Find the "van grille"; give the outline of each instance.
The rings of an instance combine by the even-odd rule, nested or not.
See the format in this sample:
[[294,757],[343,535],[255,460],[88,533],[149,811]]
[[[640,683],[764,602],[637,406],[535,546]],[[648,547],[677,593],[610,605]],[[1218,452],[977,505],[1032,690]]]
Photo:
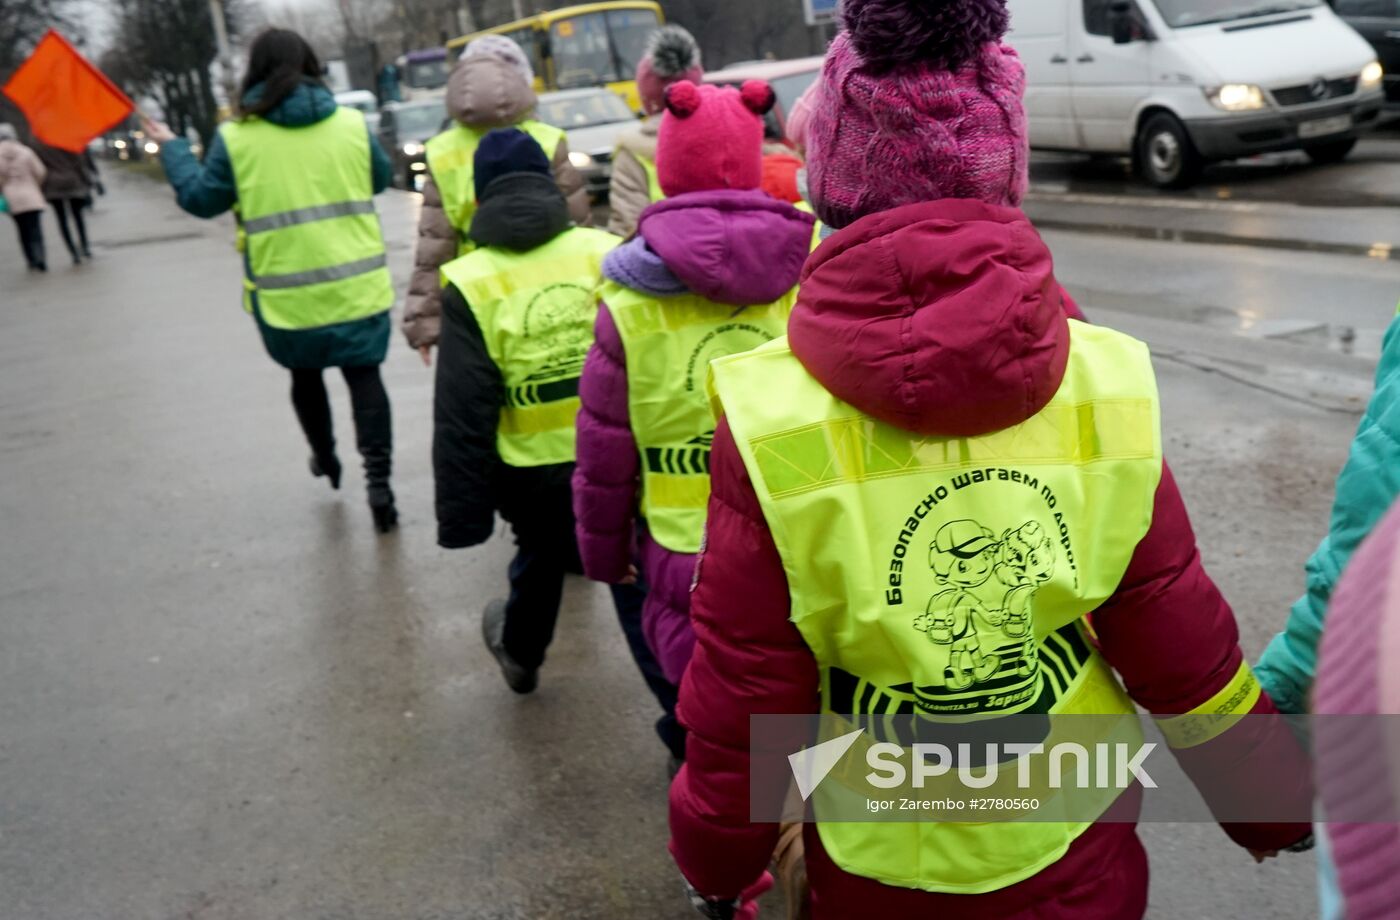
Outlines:
[[1287,107],[1319,102],[1350,96],[1356,92],[1359,82],[1358,75],[1344,78],[1327,81],[1325,94],[1315,95],[1313,84],[1308,84],[1276,89],[1272,91],[1275,100],[1281,106]]

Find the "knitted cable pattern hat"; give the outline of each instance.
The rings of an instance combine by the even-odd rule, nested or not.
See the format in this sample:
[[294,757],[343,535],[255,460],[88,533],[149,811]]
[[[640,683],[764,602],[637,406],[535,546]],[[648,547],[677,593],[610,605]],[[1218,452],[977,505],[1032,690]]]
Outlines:
[[532,65],[521,46],[514,41],[501,35],[488,34],[480,37],[467,44],[462,53],[462,59],[480,56],[492,56],[506,63],[522,75],[527,83],[533,84],[534,76]]
[[681,26],[672,24],[661,27],[651,34],[645,51],[636,68],[636,82],[644,111],[649,115],[659,114],[665,107],[665,91],[667,87],[682,80],[699,83],[704,76],[699,45],[691,34]]
[[1015,51],[999,42],[1009,23],[1005,0],[844,0],[843,31],[830,47],[807,127],[808,186],[814,207],[821,219],[838,229],[870,214],[913,203],[948,198],[977,199],[991,204],[1020,206],[1028,184],[1029,147],[1024,106],[1025,74]]

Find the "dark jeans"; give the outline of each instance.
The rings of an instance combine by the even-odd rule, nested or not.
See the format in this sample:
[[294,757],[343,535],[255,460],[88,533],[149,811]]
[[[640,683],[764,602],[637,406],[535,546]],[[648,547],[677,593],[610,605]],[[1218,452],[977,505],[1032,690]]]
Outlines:
[[[379,366],[348,366],[340,369],[350,392],[358,449],[362,457],[367,484],[372,503],[380,493],[387,494],[392,462],[392,415],[388,395],[379,373]],[[329,398],[321,369],[293,369],[291,398],[299,421],[314,455],[323,462],[334,456],[335,447]]]
[[[82,215],[83,200],[79,199],[59,199],[50,202],[56,214],[61,234],[68,250],[75,261],[90,254],[84,219]],[[75,246],[68,223],[68,213],[71,213],[78,235],[80,248]]]
[[[518,551],[509,566],[510,593],[507,601],[503,645],[513,660],[527,668],[540,668],[553,638],[559,614],[565,575],[579,573],[582,568],[575,537],[571,490],[566,479],[537,490],[525,507],[512,508],[507,518],[514,531]],[[645,682],[664,711],[655,728],[661,739],[677,757],[684,757],[684,734],[675,718],[676,688],[667,682],[642,633],[642,609],[646,589],[636,586],[612,586],[612,596],[618,619],[632,656]]]
[[618,619],[635,663],[644,680],[663,710],[663,714],[655,724],[655,730],[662,741],[678,760],[685,760],[685,732],[675,715],[678,693],[678,688],[667,680],[644,635],[642,624],[642,609],[646,594],[645,586],[615,585],[611,588]]
[[42,268],[46,266],[46,259],[42,228],[42,210],[12,215],[16,225],[22,251],[29,268]]

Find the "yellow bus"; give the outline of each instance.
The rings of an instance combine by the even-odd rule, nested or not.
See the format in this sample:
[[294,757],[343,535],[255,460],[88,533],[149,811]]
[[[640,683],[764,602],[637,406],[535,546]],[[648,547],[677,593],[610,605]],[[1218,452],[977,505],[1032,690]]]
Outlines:
[[455,58],[469,41],[486,34],[504,35],[517,42],[526,51],[536,74],[537,92],[605,85],[625,98],[634,111],[642,111],[635,83],[635,65],[643,53],[648,37],[665,20],[660,4],[646,0],[617,0],[563,7],[458,38],[447,43],[449,54]]

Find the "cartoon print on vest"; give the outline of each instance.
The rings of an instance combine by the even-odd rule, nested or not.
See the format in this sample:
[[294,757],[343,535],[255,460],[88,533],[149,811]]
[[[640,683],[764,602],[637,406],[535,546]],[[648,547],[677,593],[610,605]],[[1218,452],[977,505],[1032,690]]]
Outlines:
[[950,586],[930,598],[925,613],[914,625],[926,632],[931,642],[949,646],[946,686],[953,690],[963,690],[988,679],[999,670],[1001,662],[999,655],[983,653],[979,638],[978,617],[993,627],[1001,625],[1000,613],[990,610],[972,590],[984,586],[992,576],[999,546],[992,531],[972,520],[959,520],[942,525],[930,547],[930,564],[940,585]]
[[537,293],[525,308],[523,322],[523,335],[528,344],[528,352],[537,362],[525,379],[525,384],[537,386],[553,382],[576,381],[581,375],[591,337],[593,299],[591,290],[581,285],[564,282],[550,285]]
[[1054,545],[1044,527],[1037,522],[1029,521],[1016,530],[1008,530],[1003,535],[996,572],[998,579],[1009,588],[1004,596],[1002,605],[1005,616],[1004,631],[1011,638],[1025,637],[1026,641],[1018,671],[1023,675],[1032,674],[1035,668],[1035,643],[1031,628],[1031,618],[1035,596],[1040,586],[1052,580],[1055,567]]
[[929,563],[938,583],[945,587],[930,598],[924,613],[915,619],[915,628],[925,632],[932,644],[949,647],[943,688],[957,693],[994,678],[1004,665],[1012,664],[1018,677],[1032,677],[1038,666],[1035,635],[1032,628],[1035,594],[1053,577],[1056,562],[1054,544],[1042,523],[1028,520],[1016,528],[1004,530],[1001,537],[975,520],[961,519],[941,525],[930,545]]

